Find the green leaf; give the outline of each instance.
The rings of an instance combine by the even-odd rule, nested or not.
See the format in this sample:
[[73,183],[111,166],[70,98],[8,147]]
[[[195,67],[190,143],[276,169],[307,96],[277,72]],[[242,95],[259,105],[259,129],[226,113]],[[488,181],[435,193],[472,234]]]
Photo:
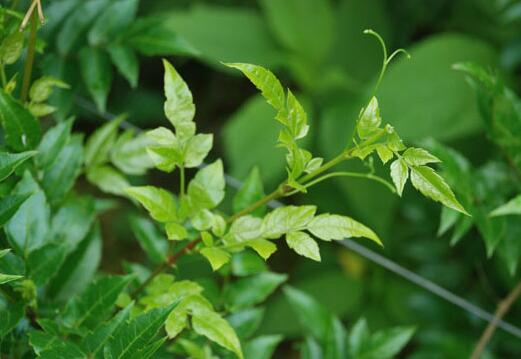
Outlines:
[[393,153],[386,145],[380,144],[376,146],[376,150],[379,157],[383,164],[385,164],[390,160],[392,159],[394,154]]
[[32,193],[30,197],[21,205],[16,213],[10,218],[5,227],[11,247],[18,253],[26,257],[31,252],[42,245],[46,240],[49,229],[50,215],[50,209],[43,191],[41,190],[29,171],[25,171],[22,179],[13,190],[13,194],[24,195],[28,193]]
[[184,159],[184,163],[185,167],[190,168],[198,167],[204,160],[211,149],[213,145],[213,134],[197,134],[189,139],[185,150]]
[[88,33],[88,41],[91,46],[96,47],[101,45],[105,45],[113,39],[119,32],[130,24],[135,18],[138,6],[139,0],[116,0],[106,7],[101,15],[99,15]]
[[62,89],[68,89],[69,85],[60,80],[50,76],[44,76],[34,81],[30,88],[29,95],[30,98],[33,103],[40,103],[48,100],[52,93],[54,87]]
[[0,200],[0,228],[17,212],[20,207],[30,196],[30,194],[17,194],[4,197]]
[[192,322],[193,330],[197,333],[206,337],[210,340],[235,353],[239,358],[243,358],[240,342],[235,332],[228,322],[218,314],[212,311],[204,311],[200,313],[193,313]]
[[25,151],[27,152],[15,153],[0,152],[0,181],[4,180],[12,174],[16,168],[29,159],[34,156],[38,152],[34,151]]
[[177,221],[177,207],[175,199],[171,193],[163,189],[151,186],[143,186],[141,187],[128,187],[125,191],[129,196],[142,204],[149,213],[152,218],[160,222],[164,223]]
[[521,213],[521,195],[518,195],[506,203],[493,210],[490,214],[491,217],[510,215],[520,215]]
[[146,56],[165,56],[177,54],[194,55],[196,52],[192,45],[186,39],[179,35],[176,31],[172,29],[169,17],[156,14],[146,17],[140,17],[130,25],[123,35],[123,43]]
[[165,227],[166,233],[167,231],[167,236],[169,240],[183,240],[187,238],[188,237],[188,233],[184,226],[181,225],[177,223],[167,223]]
[[410,340],[415,330],[409,327],[398,327],[386,330],[380,331],[371,335],[369,331],[365,320],[359,320],[352,330],[349,340],[350,344],[350,353],[353,357],[363,359],[389,359],[395,357]]
[[325,241],[338,240],[355,237],[364,237],[372,240],[381,245],[382,244],[379,238],[371,229],[349,217],[345,216],[328,214],[322,214],[317,216],[307,225],[307,229],[315,236]]
[[247,245],[257,252],[264,260],[267,260],[277,249],[276,245],[273,243],[265,239],[259,238],[248,241]]
[[307,122],[307,115],[303,107],[297,99],[290,90],[288,90],[287,103],[287,126],[292,136],[295,140],[305,137],[309,129]]
[[30,253],[27,260],[28,273],[28,277],[33,280],[36,285],[41,286],[48,282],[59,270],[64,261],[69,248],[66,243],[53,242],[46,244]]
[[224,178],[223,165],[221,160],[217,160],[198,171],[193,180],[188,184],[188,195],[196,207],[202,209],[204,208],[211,209],[217,206],[224,198],[224,194],[225,182]]
[[112,72],[110,58],[102,49],[90,47],[85,47],[80,52],[80,67],[82,76],[89,92],[99,110],[103,112],[106,110],[106,105],[107,99],[112,83]]
[[53,162],[45,171],[41,183],[49,201],[53,205],[59,203],[67,194],[72,188],[81,171],[84,158],[83,138],[82,135],[73,135],[65,146],[63,146]]
[[149,345],[177,304],[177,302],[166,307],[149,311],[139,315],[124,323],[116,330],[105,348],[105,357],[121,359],[141,357],[142,352],[147,349],[147,345]]
[[152,262],[157,263],[162,263],[165,261],[167,253],[167,243],[166,239],[158,230],[154,223],[147,219],[134,216],[130,218],[130,224],[133,232],[138,240],[140,245]]
[[398,195],[401,196],[403,192],[404,187],[407,181],[409,176],[409,172],[407,164],[401,159],[397,159],[391,164],[390,169],[391,177],[396,188]]
[[457,221],[461,218],[461,214],[457,211],[454,210],[447,207],[442,207],[441,211],[440,222],[437,234],[438,236],[442,236],[445,233],[452,227],[456,224]]
[[16,151],[22,151],[36,148],[40,140],[41,132],[40,125],[36,118],[25,108],[8,94],[1,90],[0,91],[0,122],[1,122],[5,132],[4,134],[6,143]]
[[14,64],[20,57],[22,53],[24,45],[24,36],[23,32],[14,31],[3,39],[2,43],[0,47],[0,61],[2,64],[2,66],[7,65]]
[[75,295],[82,293],[85,289],[93,280],[101,260],[102,248],[102,241],[99,224],[97,222],[85,239],[81,241],[75,250],[69,254],[59,271],[49,285],[48,293],[57,300],[62,301],[68,300]]
[[113,337],[113,333],[121,327],[128,319],[133,308],[133,302],[119,312],[111,319],[107,322],[103,324],[94,331],[88,334],[83,341],[82,345],[91,356],[95,356],[97,358],[103,358],[103,353],[102,349],[107,342]]
[[138,83],[139,73],[139,61],[137,56],[133,50],[129,47],[120,45],[112,45],[107,48],[110,57],[112,62],[115,66],[120,74],[127,80],[132,88],[136,88]]
[[230,254],[227,252],[221,249],[213,247],[209,247],[201,249],[201,253],[210,263],[214,272],[222,267],[222,266],[230,261]]
[[112,167],[108,166],[99,166],[95,167],[88,168],[86,175],[89,182],[96,186],[101,190],[106,193],[117,195],[124,195],[128,192],[126,191],[130,186],[130,184],[126,178],[117,170]]
[[326,340],[330,332],[333,320],[333,316],[318,301],[302,291],[286,285],[283,289],[286,298],[297,315],[300,324],[316,338],[322,341]]
[[22,278],[24,277],[20,275],[12,275],[0,273],[0,285],[10,282],[15,281]]
[[261,230],[262,220],[256,217],[246,215],[239,218],[233,222],[231,226],[228,234],[225,240],[227,242],[236,243],[240,244],[254,239],[260,238],[262,234]]
[[71,342],[60,342],[56,346],[42,352],[39,354],[38,358],[50,359],[59,358],[82,359],[86,358],[86,354],[75,344]]
[[225,291],[225,305],[232,311],[240,309],[247,308],[262,302],[271,294],[283,283],[287,280],[288,276],[285,274],[281,274],[270,272],[264,272],[235,281],[228,286]]
[[69,119],[69,120],[62,122],[48,130],[44,135],[38,147],[38,153],[36,157],[36,161],[41,168],[45,169],[49,167],[55,162],[58,155],[62,150],[64,146],[68,143],[73,122],[73,118]]
[[262,235],[266,238],[275,239],[287,233],[304,229],[313,218],[316,211],[316,206],[309,206],[288,206],[276,208],[276,209],[266,215],[263,220],[262,227],[263,225]]
[[241,63],[227,63],[226,66],[237,69],[243,73],[261,92],[266,101],[274,108],[279,111],[284,110],[285,106],[285,95],[282,86],[273,73],[261,66]]
[[419,166],[411,168],[411,181],[414,187],[423,194],[423,195],[443,204],[448,207],[467,215],[469,215],[457,200],[454,194],[443,178],[436,173],[432,168],[424,166]]
[[240,311],[236,312],[228,316],[226,319],[234,329],[241,339],[248,338],[254,334],[261,324],[265,312],[264,308],[250,308]]
[[438,158],[430,153],[424,149],[420,148],[408,148],[403,154],[403,159],[406,161],[408,165],[413,166],[419,166],[431,163],[435,163],[442,162]]
[[263,260],[257,255],[251,251],[244,250],[236,253],[232,256],[231,265],[231,272],[236,276],[240,277],[249,276],[253,274],[257,274],[261,272],[267,271],[267,266],[264,260]]
[[165,71],[164,78],[164,90],[166,98],[164,109],[166,116],[176,129],[176,134],[182,139],[190,138],[195,132],[195,124],[192,122],[195,115],[195,106],[193,102],[192,94],[185,82],[172,65],[168,61],[164,60],[163,61]]
[[121,292],[124,290],[132,278],[128,276],[107,276],[99,279],[90,284],[82,295],[76,297],[69,301],[63,314],[63,322],[68,326],[74,328],[84,327],[91,328],[97,327],[102,320],[111,312],[116,301]]
[[126,117],[126,115],[121,115],[98,128],[88,139],[85,146],[85,163],[87,167],[93,167],[104,163],[108,161],[110,152],[115,144],[119,126]]
[[267,359],[271,358],[276,348],[283,339],[283,335],[263,335],[265,336],[260,336],[251,340],[246,344],[244,352],[246,358]]
[[0,316],[2,319],[0,322],[0,338],[4,338],[20,321],[24,316],[24,305],[21,303],[10,303],[6,304],[2,303],[0,306]]
[[358,136],[362,139],[366,139],[370,137],[377,131],[378,131],[381,124],[381,120],[379,107],[377,97],[372,97],[369,103],[363,110],[357,123],[357,128]]
[[298,231],[286,234],[286,242],[290,248],[294,250],[298,254],[305,257],[312,259],[319,262],[321,261],[320,253],[318,245],[314,239],[306,233]]
[[[264,0],[260,2],[270,26],[277,39],[285,48],[299,57],[304,58],[305,62],[316,66],[321,64],[326,58],[330,51],[333,44],[334,36],[334,12],[333,8],[329,2],[318,0],[290,0],[286,1],[268,0]],[[313,18],[313,22],[308,20]]]
[[147,147],[151,145],[152,141],[147,135],[141,134],[134,137],[134,130],[127,130],[120,136],[114,145],[110,153],[111,162],[120,170],[125,174],[134,175],[141,175],[145,174],[147,170],[153,167],[153,163],[147,151]]

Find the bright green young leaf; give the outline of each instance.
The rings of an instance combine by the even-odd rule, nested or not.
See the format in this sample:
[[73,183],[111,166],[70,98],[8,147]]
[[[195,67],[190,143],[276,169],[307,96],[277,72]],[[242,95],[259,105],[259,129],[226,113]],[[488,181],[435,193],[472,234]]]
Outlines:
[[241,279],[231,283],[225,290],[225,304],[232,311],[240,309],[247,308],[262,302],[271,294],[283,283],[287,280],[288,276],[285,274],[281,274],[270,272],[262,272],[262,273]]
[[190,138],[195,132],[195,124],[192,122],[195,115],[195,106],[193,102],[192,94],[185,82],[175,69],[168,61],[164,60],[163,63],[165,71],[164,78],[164,89],[166,100],[164,107],[166,116],[176,129],[176,134],[182,139]]
[[192,321],[193,330],[197,333],[206,337],[210,340],[235,353],[238,358],[242,359],[243,357],[241,345],[236,333],[227,321],[218,314],[212,311],[207,311],[200,313],[194,313]]
[[390,160],[392,159],[394,155],[392,151],[385,145],[379,144],[381,145],[377,145],[376,150],[379,157],[383,164],[385,164]]
[[407,163],[408,165],[413,166],[419,166],[431,163],[437,163],[442,161],[424,149],[420,148],[408,148],[403,154],[403,158]]
[[0,273],[0,285],[10,282],[15,281],[22,278],[24,277],[20,275],[13,275]]
[[379,111],[378,101],[376,97],[372,97],[368,104],[363,110],[358,121],[357,126],[357,130],[358,134],[361,139],[365,139],[369,137],[375,133],[379,128],[381,124],[380,109]]
[[265,239],[259,238],[258,239],[254,239],[247,242],[247,245],[257,252],[264,260],[267,260],[277,249],[276,245],[272,242]]
[[223,165],[221,160],[218,160],[199,170],[193,180],[188,184],[188,195],[193,202],[194,205],[198,208],[206,208],[210,209],[216,207],[224,198],[224,194],[225,182],[224,178]]
[[121,292],[124,290],[132,278],[127,276],[105,276],[91,283],[87,288],[84,293],[76,297],[69,301],[63,314],[63,321],[65,325],[74,328],[85,327],[90,328],[97,327],[100,322],[111,312],[116,301]]
[[85,147],[85,163],[87,167],[93,167],[104,163],[108,161],[110,152],[115,144],[119,126],[124,119],[125,121],[126,115],[121,115],[100,127],[87,139]]
[[175,199],[171,193],[163,189],[151,186],[143,186],[141,187],[128,187],[125,191],[130,197],[141,203],[150,214],[151,217],[156,220],[164,223],[177,221],[177,207]]
[[432,168],[424,166],[419,166],[411,168],[411,181],[414,187],[423,194],[423,195],[443,204],[448,207],[467,215],[468,214],[456,198],[454,194],[443,178],[436,173]]
[[48,76],[44,76],[36,80],[32,84],[29,92],[29,96],[32,102],[36,103],[40,103],[46,101],[51,95],[54,87],[62,89],[68,89],[69,85],[58,79]]
[[0,62],[2,66],[7,65],[14,64],[20,57],[22,53],[24,45],[24,33],[15,31],[4,38],[0,47]]
[[2,90],[0,90],[0,121],[5,132],[4,133],[6,143],[16,151],[22,151],[36,148],[40,140],[41,133],[40,124],[34,116],[23,106]]
[[250,215],[246,215],[239,218],[233,222],[230,228],[228,237],[231,237],[231,242],[242,243],[259,238],[260,238],[262,234],[261,229],[262,224],[262,220],[256,217]]
[[147,147],[152,144],[151,138],[143,134],[134,136],[134,130],[127,130],[120,136],[112,148],[110,154],[110,160],[115,166],[125,174],[134,175],[143,175],[149,169],[153,167],[153,163],[147,151]]
[[129,83],[132,88],[136,88],[138,83],[139,73],[139,61],[137,56],[133,50],[129,47],[120,45],[112,45],[107,49],[113,63],[118,71]]
[[340,240],[348,238],[353,238],[364,237],[372,240],[381,245],[382,244],[379,238],[371,229],[349,217],[345,216],[328,214],[322,214],[317,216],[308,224],[306,229],[310,231],[314,235],[319,238],[326,241],[336,240]]
[[243,73],[261,92],[268,103],[278,111],[283,111],[285,108],[285,95],[282,86],[273,73],[261,66],[249,64],[235,63],[227,63],[226,66],[237,69]]
[[124,359],[137,358],[142,357],[143,353],[155,337],[169,315],[177,304],[177,302],[166,307],[149,311],[131,319],[131,320],[120,325],[108,342],[105,347],[105,357]]
[[38,152],[34,151],[25,151],[27,152],[15,153],[0,152],[0,181],[4,180],[12,174],[16,168],[29,159],[34,156]]
[[407,164],[401,159],[397,159],[391,164],[390,169],[391,177],[396,188],[398,195],[401,196],[403,192],[404,187],[408,179],[409,175],[409,170]]
[[190,168],[194,168],[199,166],[204,160],[211,149],[213,145],[213,134],[197,134],[190,138],[187,143],[184,156],[184,163],[185,167]]
[[201,253],[210,263],[213,271],[220,269],[223,265],[229,262],[230,258],[230,254],[224,250],[214,247],[209,247],[201,249]]
[[165,261],[167,253],[167,242],[163,235],[159,231],[152,221],[141,217],[134,216],[130,218],[130,224],[133,232],[138,240],[140,245],[152,262],[157,263],[162,263]]
[[489,215],[494,217],[497,216],[516,215],[520,215],[521,213],[521,195],[515,197],[506,203],[493,210]]
[[286,234],[286,242],[290,248],[294,250],[298,254],[302,256],[306,257],[319,262],[321,261],[320,253],[318,245],[314,239],[306,233],[298,231]]
[[105,166],[103,165],[101,166],[92,167],[87,170],[86,176],[88,181],[92,184],[98,187],[103,192],[112,194],[117,195],[124,195],[129,192],[125,191],[130,188],[130,184],[126,178],[117,170],[110,166]]
[[84,81],[91,96],[96,104],[97,108],[101,111],[105,111],[108,95],[112,84],[113,74],[111,67],[110,59],[109,55],[99,48],[85,47],[80,52],[80,63],[81,73]]
[[244,351],[245,358],[268,359],[272,358],[273,353],[278,345],[284,338],[280,335],[264,335],[253,339],[247,342]]
[[287,125],[294,139],[299,139],[305,137],[309,129],[307,122],[307,115],[303,107],[297,99],[290,90],[288,90],[287,101]]
[[308,205],[306,206],[288,206],[277,208],[265,216],[262,224],[263,228],[262,233],[264,237],[271,239],[275,239],[287,233],[304,229],[313,218],[317,207]]
[[183,240],[187,238],[188,237],[188,233],[184,226],[174,222],[170,223],[167,223],[165,226],[166,233],[169,240]]

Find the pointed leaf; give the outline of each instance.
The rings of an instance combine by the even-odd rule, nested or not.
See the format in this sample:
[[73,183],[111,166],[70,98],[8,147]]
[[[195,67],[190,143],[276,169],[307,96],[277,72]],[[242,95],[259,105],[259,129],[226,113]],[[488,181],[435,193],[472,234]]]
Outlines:
[[283,283],[287,280],[287,276],[288,275],[270,272],[265,272],[238,280],[228,286],[225,291],[225,304],[231,311],[235,310],[250,307],[263,301]]
[[4,180],[12,174],[16,168],[33,156],[38,152],[35,151],[28,151],[19,153],[14,153],[0,152],[0,181]]
[[184,161],[185,167],[190,168],[194,168],[199,166],[204,160],[211,149],[213,145],[213,134],[197,134],[190,138],[186,146],[184,157]]
[[128,195],[141,203],[149,213],[152,218],[160,222],[175,222],[177,219],[177,214],[176,203],[172,194],[169,192],[163,189],[151,186],[144,186],[140,187],[128,187],[125,191]]
[[112,72],[110,58],[101,48],[85,47],[80,52],[80,68],[83,79],[91,96],[95,102],[99,110],[103,112],[106,110],[106,105],[107,99],[112,83]]
[[316,210],[316,206],[311,206],[288,206],[276,208],[276,209],[266,215],[263,221],[263,232],[262,230],[263,237],[275,239],[289,232],[301,230],[305,228],[308,223],[312,220]]
[[355,237],[364,237],[372,240],[381,245],[382,244],[379,238],[371,229],[349,217],[345,216],[326,214],[322,214],[317,216],[307,225],[307,229],[315,236],[325,241],[338,240]]
[[390,168],[391,170],[391,177],[396,188],[398,195],[401,196],[403,192],[404,187],[407,181],[409,174],[408,168],[406,163],[401,159],[397,159],[392,163]]
[[213,271],[220,269],[223,265],[229,262],[230,258],[230,254],[227,252],[221,249],[213,247],[207,247],[209,248],[204,248],[200,251],[203,256],[209,261],[212,267]]
[[4,197],[0,200],[0,228],[17,212],[19,208],[30,196],[30,194],[14,194],[16,195],[11,195]]
[[28,277],[33,280],[35,284],[40,286],[46,283],[57,273],[64,261],[68,250],[68,247],[66,243],[49,243],[31,252],[27,260]]
[[[235,213],[239,212],[244,209],[248,207],[258,201],[264,197],[264,190],[258,167],[254,167],[250,172],[247,178],[243,183],[241,187],[238,191],[234,197],[233,202],[233,209]],[[260,216],[265,213],[266,208],[265,206],[261,206],[251,213],[254,215]]]
[[321,260],[320,253],[318,245],[314,239],[306,233],[298,231],[296,232],[291,232],[286,235],[286,241],[289,247],[294,250],[297,254],[314,260],[320,262]]
[[88,139],[85,146],[85,163],[87,167],[93,167],[107,162],[109,158],[109,154],[115,143],[119,126],[126,116],[122,115],[108,122],[96,130]]
[[520,215],[521,213],[521,195],[517,196],[506,203],[493,210],[490,214],[490,216],[496,217],[494,216],[516,215]]
[[403,159],[411,166],[419,166],[431,163],[438,163],[442,161],[432,154],[430,154],[427,150],[420,148],[408,148],[403,154]]
[[224,198],[224,194],[225,182],[224,178],[223,165],[221,160],[218,160],[198,171],[193,180],[189,183],[188,190],[188,194],[194,205],[201,209],[204,208],[210,209],[216,207]]

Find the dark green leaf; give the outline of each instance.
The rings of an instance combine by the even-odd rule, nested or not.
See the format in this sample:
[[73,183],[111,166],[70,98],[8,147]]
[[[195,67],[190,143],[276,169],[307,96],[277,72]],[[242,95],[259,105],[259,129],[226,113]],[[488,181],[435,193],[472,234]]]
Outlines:
[[60,358],[75,359],[84,359],[88,356],[75,344],[71,342],[65,342],[61,341],[56,346],[49,349],[40,353],[39,358],[50,359]]
[[128,81],[132,88],[134,88],[137,86],[139,74],[139,65],[138,58],[135,53],[132,49],[126,46],[118,45],[111,45],[108,49],[109,54],[111,58],[112,62],[116,67],[120,74]]
[[243,339],[251,337],[256,331],[259,327],[262,321],[265,312],[264,308],[249,308],[229,315],[226,319],[234,329],[239,336]]
[[98,48],[85,47],[80,52],[80,66],[83,79],[91,96],[95,102],[99,111],[105,111],[107,99],[112,82],[112,70],[109,55]]
[[88,34],[88,40],[90,45],[94,47],[106,44],[116,35],[129,25],[131,24],[135,17],[137,11],[139,0],[116,0],[106,7],[99,17],[95,21]]
[[69,142],[70,134],[73,122],[72,118],[63,122],[62,122],[48,130],[43,137],[38,147],[38,153],[36,157],[36,160],[39,166],[44,169],[51,166],[54,161],[65,145]]
[[130,187],[130,184],[126,178],[117,170],[110,166],[106,166],[102,165],[104,166],[100,166],[89,168],[87,172],[87,180],[91,183],[96,186],[102,191],[106,193],[122,196],[126,194],[125,190]]
[[85,163],[87,167],[93,167],[97,165],[103,164],[108,161],[110,152],[116,141],[119,126],[126,116],[121,115],[100,127],[87,139],[85,147]]
[[249,307],[262,302],[282,284],[287,280],[287,275],[269,272],[265,272],[242,279],[240,279],[230,284],[225,291],[225,300],[226,306],[232,310],[235,310]]
[[0,302],[0,316],[2,319],[0,322],[0,338],[2,338],[12,330],[24,316],[24,307],[22,303],[6,304]]
[[[233,209],[235,213],[239,212],[247,208],[264,197],[264,190],[258,167],[254,167],[250,172],[247,178],[243,183],[241,187],[238,191],[233,200]],[[251,213],[254,215],[261,216],[266,212],[266,206],[261,206]]]
[[16,213],[19,208],[30,196],[30,194],[19,194],[15,195],[11,195],[4,197],[0,200],[0,228]]
[[139,242],[141,246],[152,262],[157,263],[161,263],[165,261],[167,253],[167,241],[163,234],[162,235],[152,221],[139,217],[130,217],[130,223],[132,230]]
[[33,280],[35,284],[41,286],[48,282],[59,270],[65,259],[67,253],[69,249],[67,243],[53,242],[44,245],[30,253],[30,254],[27,260],[28,274],[29,278]]
[[283,337],[280,335],[266,335],[255,338],[251,340],[246,344],[244,352],[246,358],[267,359],[271,358],[278,344],[282,341]]
[[0,152],[0,181],[4,180],[12,174],[17,167],[30,158],[34,156],[38,152],[34,151],[25,151],[27,152],[15,153]]

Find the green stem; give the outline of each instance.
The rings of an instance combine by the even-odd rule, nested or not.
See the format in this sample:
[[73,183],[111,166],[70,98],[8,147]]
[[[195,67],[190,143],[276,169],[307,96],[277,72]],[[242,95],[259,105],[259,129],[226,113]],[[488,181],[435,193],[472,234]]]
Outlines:
[[2,87],[2,88],[6,89],[5,88],[7,84],[7,81],[5,72],[5,68],[3,64],[1,65],[0,66],[0,75]]
[[33,13],[31,17],[31,24],[27,56],[25,61],[23,77],[22,83],[21,98],[21,102],[24,103],[27,101],[31,79],[34,61],[36,44],[37,35],[38,27],[37,18],[37,14]]
[[185,193],[185,170],[184,166],[181,166],[180,169],[180,196],[181,198],[184,197]]

